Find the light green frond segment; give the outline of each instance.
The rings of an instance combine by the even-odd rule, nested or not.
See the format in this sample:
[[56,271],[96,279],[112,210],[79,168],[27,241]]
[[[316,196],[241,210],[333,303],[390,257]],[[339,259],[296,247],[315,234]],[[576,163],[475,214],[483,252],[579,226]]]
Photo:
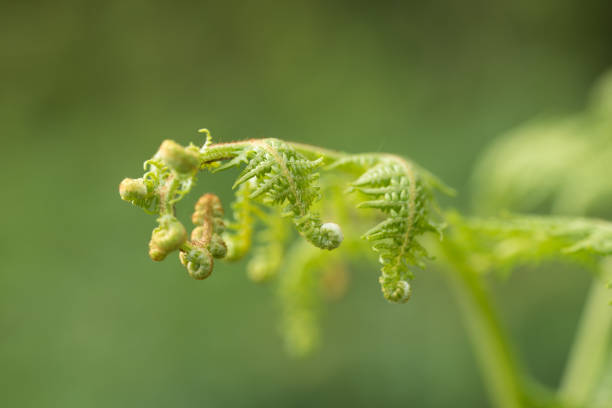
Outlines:
[[[226,169],[235,166],[245,162],[249,144],[245,142],[246,143],[236,143],[206,145],[200,149],[200,159],[202,164],[201,167],[205,169],[207,164],[215,163],[216,167],[209,169],[214,172]],[[222,165],[219,163],[225,161]]]
[[361,174],[366,169],[372,167],[381,161],[381,156],[378,154],[372,154],[367,153],[363,154],[356,154],[343,156],[327,166],[327,170],[340,170],[351,173]]
[[521,216],[517,215],[487,219],[473,218],[463,219],[457,213],[448,214],[447,219],[452,227],[452,232],[448,238],[452,240],[468,254],[473,265],[482,271],[501,268],[506,270],[515,265],[547,259],[564,258],[577,261],[590,262],[597,257],[612,255],[612,223],[596,219],[560,217]]
[[319,326],[318,322],[320,303],[319,295],[316,291],[316,281],[312,266],[316,261],[319,251],[301,242],[297,242],[290,250],[288,254],[289,264],[286,270],[282,273],[278,292],[282,309],[282,316],[281,329],[286,348],[292,355],[303,356],[309,353],[319,342]]
[[232,261],[238,260],[244,257],[250,249],[252,244],[252,238],[254,227],[256,214],[260,211],[250,199],[251,188],[249,183],[244,183],[235,191],[235,199],[231,206],[233,213],[233,219],[227,223],[227,227],[223,237],[227,245],[227,252],[226,259]]
[[283,262],[286,242],[288,237],[287,221],[278,214],[266,214],[264,221],[264,229],[257,234],[257,244],[254,249],[254,253],[247,266],[247,274],[250,279],[255,282],[262,282],[267,281],[276,276]]
[[319,345],[320,335],[319,320],[323,297],[321,278],[325,268],[339,268],[340,256],[336,251],[330,252],[318,250],[300,239],[292,245],[287,254],[286,259],[280,278],[278,294],[282,313],[281,330],[287,351],[297,357],[305,356]]

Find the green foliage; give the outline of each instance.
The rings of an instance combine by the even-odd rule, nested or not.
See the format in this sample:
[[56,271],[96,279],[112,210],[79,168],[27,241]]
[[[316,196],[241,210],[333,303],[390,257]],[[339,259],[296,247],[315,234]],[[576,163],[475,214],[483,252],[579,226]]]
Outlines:
[[252,237],[255,221],[255,213],[260,211],[253,202],[249,198],[251,192],[250,183],[243,183],[238,189],[235,194],[235,200],[232,204],[233,216],[233,220],[228,223],[226,231],[223,237],[227,245],[227,250],[226,259],[232,261],[238,260],[245,256],[251,247],[252,241]]
[[[583,218],[509,215],[487,218],[463,217],[453,211],[441,215],[433,199],[434,190],[453,193],[428,171],[397,155],[370,153],[353,155],[275,139],[260,139],[214,144],[207,130],[207,139],[201,148],[165,141],[153,158],[145,162],[146,173],[139,179],[124,179],[119,186],[121,198],[159,217],[149,246],[152,260],[162,260],[173,251],[180,250],[180,260],[194,279],[204,279],[212,273],[215,259],[237,260],[253,251],[247,266],[248,277],[257,282],[269,281],[279,273],[279,297],[282,308],[282,328],[287,348],[293,355],[305,355],[319,342],[318,315],[325,293],[343,293],[346,283],[345,265],[347,258],[358,258],[366,245],[375,252],[382,269],[379,279],[384,297],[395,304],[409,301],[414,268],[423,268],[430,257],[420,237],[429,232],[442,237],[443,225],[450,225],[450,233],[437,247],[455,273],[471,329],[477,334],[483,368],[490,374],[495,402],[501,406],[565,406],[569,402],[585,400],[560,394],[540,403],[523,402],[538,399],[523,388],[522,381],[480,280],[483,271],[508,271],[512,266],[557,258],[595,265],[594,259],[612,255],[612,224],[603,220]],[[478,201],[483,209],[519,208],[531,209],[551,201],[558,211],[584,212],[612,191],[609,178],[592,176],[606,173],[612,160],[611,122],[608,117],[612,103],[612,80],[608,79],[588,111],[566,120],[528,126],[505,138],[490,150],[477,171]],[[217,196],[207,192],[197,202],[192,220],[195,225],[190,238],[174,214],[176,205],[194,186],[199,171],[218,172],[235,167],[242,168],[233,186],[236,191],[231,220],[225,220],[222,204]],[[287,248],[291,223],[302,238]],[[592,372],[597,373],[599,357],[595,355]],[[605,334],[596,345],[605,351]],[[577,137],[584,132],[591,136],[589,140]],[[322,221],[331,218],[339,223]]]
[[371,243],[373,250],[378,253],[382,269],[380,281],[384,295],[390,301],[401,303],[408,301],[411,295],[409,280],[414,277],[409,268],[412,264],[424,268],[424,259],[427,259],[427,251],[415,238],[426,232],[441,232],[439,226],[430,218],[429,211],[432,188],[431,178],[425,178],[411,162],[393,155],[378,156],[374,155],[360,155],[340,160],[332,165],[332,169],[345,167],[361,175],[351,184],[351,191],[357,191],[368,199],[358,204],[358,208],[370,208],[380,210],[387,217],[365,233],[363,237]]
[[[606,305],[609,296],[603,285],[610,276],[609,256],[612,249],[612,224],[602,220],[569,217],[595,213],[609,215],[609,201],[612,196],[612,182],[608,175],[612,170],[612,71],[600,80],[593,93],[589,105],[584,111],[568,117],[533,121],[496,140],[479,163],[473,178],[475,190],[474,203],[477,211],[497,215],[507,209],[518,211],[550,210],[565,217],[507,215],[495,218],[462,218],[455,214],[449,215],[448,220],[453,226],[447,243],[462,254],[454,269],[472,270],[476,273],[490,270],[507,271],[516,264],[536,263],[544,259],[566,259],[586,263],[599,273],[593,282],[562,381],[556,396],[559,406],[584,406],[609,407],[610,403],[596,387],[600,378],[612,377],[612,371],[606,374],[604,360],[609,353],[612,334],[612,309]],[[595,263],[593,259],[607,256],[602,262]],[[489,369],[489,374],[495,377],[496,373]]]
[[[185,148],[172,141],[164,141],[156,155],[145,163],[146,174],[140,179],[125,179],[120,186],[121,197],[148,212],[172,218],[174,224],[179,223],[174,216],[174,207],[190,190],[196,181],[197,170],[208,170],[214,173],[234,167],[244,166],[234,184],[236,198],[232,206],[234,215],[227,228],[220,220],[223,211],[220,203],[215,202],[214,209],[195,209],[220,219],[213,222],[207,216],[198,218],[191,241],[184,241],[167,249],[163,256],[151,257],[155,260],[160,260],[173,250],[181,250],[181,260],[193,278],[202,279],[210,275],[214,258],[239,259],[249,251],[256,220],[262,221],[267,229],[257,235],[261,242],[248,266],[249,276],[257,282],[272,277],[282,263],[286,233],[281,219],[291,219],[298,233],[314,246],[322,249],[333,250],[342,244],[344,235],[338,223],[323,222],[319,209],[321,196],[318,171],[350,173],[357,177],[348,189],[368,198],[359,203],[358,207],[378,210],[387,217],[363,235],[378,254],[382,268],[380,280],[384,296],[390,301],[402,303],[409,299],[411,291],[408,281],[414,277],[409,266],[422,267],[428,256],[424,248],[418,241],[418,236],[431,231],[440,232],[440,228],[430,216],[433,189],[443,186],[433,176],[401,157],[387,154],[351,155],[273,139],[248,140],[241,142],[213,144],[209,132],[204,130],[207,135],[206,143],[199,149],[192,145]],[[362,221],[374,218],[363,216]],[[215,196],[207,194],[208,200]]]
[[287,258],[291,260],[280,279],[278,292],[282,309],[282,316],[281,327],[286,347],[289,353],[296,356],[303,356],[310,352],[319,342],[319,332],[318,315],[320,311],[320,294],[318,290],[319,273],[330,258],[325,253],[307,245],[302,241],[297,241],[288,251]]
[[310,209],[315,201],[320,199],[318,182],[318,173],[314,171],[321,165],[322,159],[308,160],[285,143],[274,139],[253,142],[253,148],[243,150],[233,159],[218,169],[224,169],[242,163],[247,163],[245,167],[234,184],[234,188],[250,180],[254,180],[254,186],[249,198],[271,206],[277,205],[282,207],[284,216],[291,217],[298,231],[310,242],[317,247],[330,250],[339,246],[342,240],[342,232],[338,229],[330,228],[330,225],[323,225],[318,214]]
[[462,218],[458,213],[450,213],[447,218],[452,227],[448,239],[461,248],[474,266],[481,271],[504,271],[515,265],[532,263],[547,259],[566,259],[574,261],[593,263],[596,258],[612,255],[612,223],[602,220],[567,217],[556,217],[511,215],[493,218]]

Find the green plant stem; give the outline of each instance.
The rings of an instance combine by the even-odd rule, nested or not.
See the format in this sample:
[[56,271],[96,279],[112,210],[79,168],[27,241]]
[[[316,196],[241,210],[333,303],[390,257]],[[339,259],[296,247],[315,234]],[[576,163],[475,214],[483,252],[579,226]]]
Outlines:
[[612,408],[612,350],[610,350],[605,366],[604,366],[601,380],[596,389],[591,400],[592,406],[599,408]]
[[465,259],[460,250],[451,243],[445,242],[443,246],[444,255],[453,269],[448,274],[461,307],[462,312],[477,359],[493,405],[499,408],[517,408],[523,406],[523,388],[522,377],[516,364],[516,360],[494,310],[490,299],[477,273]]
[[608,304],[610,293],[606,286],[606,282],[612,278],[612,258],[606,258],[601,265],[602,273],[594,278],[580,322],[575,341],[569,356],[568,361],[559,392],[560,398],[570,404],[577,406],[583,406],[587,404],[602,372],[603,366],[611,343],[612,325],[612,307]]

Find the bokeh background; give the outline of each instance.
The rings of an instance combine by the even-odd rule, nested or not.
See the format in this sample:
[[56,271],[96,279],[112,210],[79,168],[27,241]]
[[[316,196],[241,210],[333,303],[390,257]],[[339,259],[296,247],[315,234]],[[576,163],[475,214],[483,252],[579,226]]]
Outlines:
[[[156,264],[147,258],[147,242],[155,220],[119,199],[117,185],[124,176],[139,177],[143,160],[151,156],[164,138],[202,143],[196,129],[208,126],[216,139],[226,141],[250,137],[276,137],[350,151],[392,151],[411,157],[461,192],[443,203],[469,210],[469,179],[475,159],[495,136],[537,115],[570,113],[583,108],[593,81],[612,64],[612,8],[607,0],[424,1],[307,1],[181,2],[110,0],[104,1],[4,1],[0,3],[0,116],[3,186],[0,203],[0,398],[3,406],[36,407],[178,406],[183,407],[355,406],[486,407],[488,402],[451,294],[435,265],[417,276],[415,296],[406,306],[389,305],[380,295],[376,271],[355,265],[347,298],[329,306],[323,319],[324,339],[319,351],[307,359],[295,360],[284,353],[278,331],[278,310],[273,286],[256,286],[246,279],[243,264],[219,266],[210,280],[192,281],[175,259]],[[547,385],[557,385],[590,278],[582,271],[555,265],[518,272],[505,281],[491,281],[505,322],[530,372]],[[230,180],[201,178],[197,191],[213,190],[228,198]]]

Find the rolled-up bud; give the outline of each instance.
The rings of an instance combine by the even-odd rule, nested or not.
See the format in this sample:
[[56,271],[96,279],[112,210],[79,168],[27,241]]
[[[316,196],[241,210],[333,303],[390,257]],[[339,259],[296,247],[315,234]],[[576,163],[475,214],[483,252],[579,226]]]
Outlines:
[[382,290],[385,298],[390,301],[396,303],[406,303],[410,299],[412,292],[411,285],[405,280],[398,280],[394,282],[385,282],[385,280],[381,275],[380,280],[382,286]]
[[159,226],[153,230],[152,236],[149,245],[150,249],[149,254],[151,258],[156,261],[160,261],[164,259],[168,253],[178,249],[187,239],[187,233],[183,225],[172,215],[164,215],[158,219]]
[[222,218],[224,214],[224,211],[219,197],[211,193],[206,193],[200,197],[195,206],[195,210],[192,216],[192,222],[196,225],[207,223],[213,224],[213,221],[216,221],[213,226],[216,232],[222,232],[218,229],[223,227]]
[[315,246],[322,249],[332,250],[338,247],[343,240],[343,234],[340,226],[334,223],[328,223],[322,224],[317,214],[309,213],[304,216],[294,218],[294,222],[298,231],[302,235],[311,243]]
[[227,250],[226,256],[224,258],[229,261],[235,261],[240,259],[246,255],[251,246],[250,236],[246,239],[241,240],[239,235],[238,237],[227,234],[224,234],[223,237],[226,244]]
[[183,251],[179,255],[181,262],[186,268],[191,277],[197,280],[202,280],[208,277],[212,272],[214,263],[213,258],[209,251],[206,248],[194,247],[187,252]]
[[122,199],[126,201],[137,201],[145,199],[147,197],[148,193],[147,187],[144,182],[143,178],[136,179],[126,178],[119,184],[119,192]]
[[227,253],[227,246],[222,237],[218,234],[211,234],[206,224],[203,226],[196,227],[192,230],[191,237],[191,241],[194,246],[208,248],[214,258],[223,258]]
[[339,225],[334,223],[324,223],[320,229],[321,236],[322,248],[330,250],[337,248],[342,243],[343,239],[343,234],[341,229]]
[[210,252],[214,258],[224,258],[227,253],[227,246],[221,236],[217,234],[213,234],[209,244],[209,248]]
[[159,149],[159,154],[161,158],[170,168],[179,173],[189,173],[199,168],[199,157],[197,151],[188,149],[171,140],[165,140],[161,145]]
[[191,241],[196,245],[203,246],[207,246],[210,239],[212,235],[212,231],[206,226],[198,226],[193,229],[191,233]]
[[152,243],[154,241],[150,241],[149,244],[149,255],[152,260],[157,261],[163,261],[169,253],[164,251]]

